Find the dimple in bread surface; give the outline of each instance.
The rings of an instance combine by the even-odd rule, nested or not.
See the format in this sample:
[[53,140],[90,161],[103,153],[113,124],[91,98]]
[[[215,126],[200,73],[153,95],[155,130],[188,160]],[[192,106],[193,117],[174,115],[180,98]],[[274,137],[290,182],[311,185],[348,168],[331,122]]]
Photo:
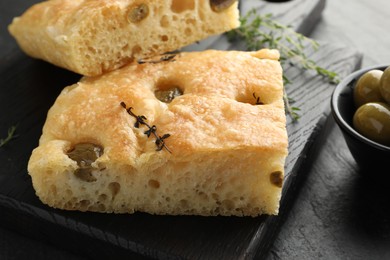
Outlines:
[[[169,61],[140,64],[134,63],[99,77],[85,77],[77,84],[65,88],[49,111],[39,146],[33,151],[28,167],[37,194],[43,202],[53,207],[71,210],[125,213],[141,211],[153,214],[192,215],[215,215],[256,216],[262,214],[277,214],[280,200],[285,158],[287,154],[287,138],[283,97],[282,70],[278,61],[279,55],[276,50],[261,50],[257,52],[219,51],[210,50],[197,53],[180,53]],[[92,143],[102,147],[105,151],[92,165],[95,181],[86,182],[76,177],[74,173],[79,167],[66,153],[79,143]],[[153,138],[144,134],[146,127],[134,128],[135,119],[121,106],[122,101],[137,115],[144,115],[149,125],[156,125],[158,135],[171,134],[165,141],[171,153],[166,150],[157,151]],[[175,86],[181,89],[183,94],[173,99],[171,103],[164,103],[156,98],[155,91]],[[256,96],[262,104],[256,104]]]
[[10,33],[15,37],[20,47],[30,56],[41,59],[83,75],[94,76],[116,69],[134,60],[148,57],[175,50],[215,34],[219,34],[239,26],[237,3],[219,12],[215,12],[210,5],[210,1],[198,0],[170,0],[164,1],[154,0],[52,0],[37,4],[28,9],[22,16],[15,18],[9,28]]

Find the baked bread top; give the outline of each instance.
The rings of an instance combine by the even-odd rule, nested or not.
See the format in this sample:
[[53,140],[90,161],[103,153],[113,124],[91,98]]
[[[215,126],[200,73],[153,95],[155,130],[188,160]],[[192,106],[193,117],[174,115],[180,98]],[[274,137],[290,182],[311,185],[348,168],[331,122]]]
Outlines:
[[[59,208],[108,212],[126,212],[143,211],[155,214],[241,215],[277,214],[284,171],[284,161],[287,154],[287,138],[283,96],[282,71],[278,61],[279,53],[275,50],[262,50],[255,52],[221,51],[210,50],[202,52],[160,56],[129,65],[98,77],[85,77],[78,83],[64,89],[49,112],[38,148],[33,151],[28,168],[38,195],[46,204]],[[86,180],[76,174],[83,166],[68,154],[79,144],[94,144],[98,155],[87,165],[90,171]]]
[[173,51],[214,34],[219,34],[239,26],[237,2],[233,0],[221,1],[189,0],[98,0],[51,0],[34,5],[21,16],[14,19],[9,28],[10,33],[15,37],[19,45],[28,55],[45,60],[59,66],[83,75],[94,76],[116,69],[135,60]]

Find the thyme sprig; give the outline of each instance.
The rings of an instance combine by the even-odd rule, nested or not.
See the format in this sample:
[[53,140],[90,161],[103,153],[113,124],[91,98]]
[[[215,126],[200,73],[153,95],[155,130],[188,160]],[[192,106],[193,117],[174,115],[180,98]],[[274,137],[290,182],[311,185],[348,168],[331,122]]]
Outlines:
[[17,127],[16,125],[13,126],[11,126],[8,130],[7,137],[3,139],[0,139],[0,147],[2,147],[8,143],[13,139],[14,139],[18,136],[16,135],[15,134]]
[[132,112],[132,107],[127,108],[127,106],[124,101],[119,104],[125,109],[126,109],[127,113],[136,119],[136,121],[134,124],[134,128],[139,128],[141,124],[145,126],[149,129],[143,133],[149,137],[152,135],[156,138],[155,142],[156,146],[157,146],[156,151],[160,151],[164,148],[170,153],[171,153],[170,149],[167,147],[164,140],[171,136],[169,135],[171,134],[164,134],[163,136],[159,136],[157,133],[157,128],[155,125],[151,126],[146,122],[147,118],[145,116],[141,115],[137,115]]
[[[306,51],[311,49],[315,51],[319,50],[319,43],[312,39],[308,38],[301,34],[293,30],[291,26],[284,25],[274,20],[272,14],[259,15],[255,9],[251,9],[248,13],[240,18],[241,24],[238,28],[228,32],[227,36],[230,41],[234,41],[239,40],[245,43],[247,50],[257,50],[263,48],[279,49],[280,55],[280,61],[283,66],[288,61],[289,65],[301,67],[306,70],[314,71],[319,75],[327,79],[330,83],[335,83],[339,81],[337,73],[326,69],[316,64],[317,63],[307,56]],[[299,116],[297,112],[299,108],[291,106],[289,98],[284,88],[284,100],[286,104],[286,110],[293,120],[297,120]],[[284,76],[284,85],[292,83]]]
[[178,55],[175,53],[168,53],[163,55],[158,59],[154,60],[148,59],[141,59],[137,60],[137,63],[140,64],[148,63],[155,64],[163,62],[174,61],[175,61],[175,57]]
[[288,97],[288,96],[285,90],[283,96],[283,97],[285,105],[285,108],[287,112],[295,122],[296,121],[300,118],[298,117],[300,117],[298,113],[301,109],[298,107],[297,107],[290,105],[295,102],[295,101]]

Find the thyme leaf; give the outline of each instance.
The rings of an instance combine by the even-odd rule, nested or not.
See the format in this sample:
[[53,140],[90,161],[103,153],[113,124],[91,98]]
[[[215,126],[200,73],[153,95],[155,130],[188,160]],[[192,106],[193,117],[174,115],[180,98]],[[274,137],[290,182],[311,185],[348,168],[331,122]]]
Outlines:
[[264,103],[260,101],[260,97],[257,97],[255,93],[252,94],[253,96],[256,101],[255,105],[263,105]]
[[156,138],[155,142],[156,146],[157,146],[156,151],[160,151],[164,148],[170,153],[171,153],[170,149],[167,147],[164,141],[166,138],[170,137],[170,134],[164,134],[163,136],[159,136],[157,133],[157,128],[155,125],[151,126],[146,122],[147,118],[145,116],[141,115],[137,115],[132,112],[132,107],[127,108],[127,106],[123,100],[120,104],[127,112],[128,114],[136,119],[136,122],[135,122],[133,127],[138,128],[142,125],[146,126],[149,129],[144,132],[144,133],[148,138],[152,135]]
[[13,139],[14,139],[18,136],[16,135],[15,134],[17,127],[16,125],[13,126],[11,126],[8,130],[7,137],[3,139],[0,139],[0,147],[2,147],[8,143]]
[[[305,53],[309,50],[317,51],[320,46],[318,42],[303,35],[293,30],[291,26],[284,25],[274,20],[272,14],[259,15],[255,9],[251,9],[248,13],[240,18],[241,26],[226,33],[230,41],[243,41],[248,51],[258,50],[262,48],[278,49],[280,53],[280,61],[283,67],[287,61],[291,66],[297,66],[306,70],[313,71],[317,74],[325,78],[332,83],[337,83],[339,80],[337,73],[321,67],[314,61]],[[284,98],[287,113],[291,116],[294,121],[298,120],[299,116],[298,112],[299,108],[291,106],[285,88],[284,91]],[[283,76],[284,86],[291,84],[290,80]]]

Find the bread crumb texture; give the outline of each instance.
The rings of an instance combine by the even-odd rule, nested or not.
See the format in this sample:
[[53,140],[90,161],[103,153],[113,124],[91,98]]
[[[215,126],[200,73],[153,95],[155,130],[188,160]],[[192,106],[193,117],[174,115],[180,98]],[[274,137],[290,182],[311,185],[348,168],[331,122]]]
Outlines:
[[15,37],[19,45],[28,55],[41,59],[83,75],[94,76],[116,69],[135,60],[173,51],[212,35],[219,34],[239,26],[237,1],[217,1],[219,8],[215,9],[215,1],[193,0],[99,0],[52,0],[42,2],[31,7],[22,16],[15,18],[9,28],[10,33]]
[[[287,136],[283,97],[282,70],[278,61],[279,55],[276,50],[261,50],[257,52],[217,51],[210,50],[197,53],[180,53],[168,60],[156,57],[142,64],[134,63],[99,77],[84,77],[79,83],[65,88],[49,111],[38,148],[33,151],[28,167],[37,194],[43,202],[53,207],[70,210],[124,213],[139,211],[155,214],[188,215],[214,215],[257,216],[261,214],[277,214],[282,187],[285,160],[287,153]],[[121,106],[121,102],[125,103],[135,115],[144,116],[150,126],[156,125],[157,135],[170,134],[164,141],[169,150],[156,151],[155,137],[144,134],[147,129],[144,125],[135,128],[136,119]],[[155,94],[164,91],[169,95],[172,88],[175,95],[162,101]]]

